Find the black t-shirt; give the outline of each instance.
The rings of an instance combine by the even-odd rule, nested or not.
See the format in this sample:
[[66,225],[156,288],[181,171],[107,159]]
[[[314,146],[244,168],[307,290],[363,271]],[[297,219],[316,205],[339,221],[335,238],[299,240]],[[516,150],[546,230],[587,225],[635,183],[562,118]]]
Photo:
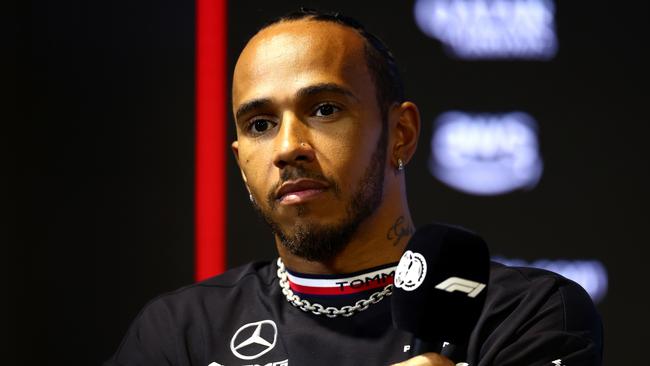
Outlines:
[[[245,365],[275,366],[294,365],[388,365],[411,358],[415,339],[410,335],[392,327],[389,297],[352,316],[331,318],[302,311],[289,303],[279,287],[276,264],[265,262],[246,265],[207,280],[158,297],[146,305],[134,321],[116,353],[104,366],[158,365],[240,366]],[[538,269],[511,267],[492,262],[487,298],[484,309],[469,341],[467,361],[470,366],[547,365],[600,365],[602,356],[602,324],[591,300],[579,285],[556,274]],[[366,297],[374,291],[363,291],[351,295],[337,296],[312,296],[308,300],[325,305],[353,304],[357,300]]]

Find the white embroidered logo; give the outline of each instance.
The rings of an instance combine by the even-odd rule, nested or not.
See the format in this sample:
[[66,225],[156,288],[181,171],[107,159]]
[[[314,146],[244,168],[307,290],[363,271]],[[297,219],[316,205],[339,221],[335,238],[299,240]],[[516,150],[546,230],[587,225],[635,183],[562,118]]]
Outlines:
[[461,278],[457,277],[451,277],[436,285],[436,289],[443,290],[449,292],[460,291],[466,293],[468,297],[475,298],[486,286],[485,284]]
[[418,288],[422,283],[426,277],[427,267],[426,260],[421,254],[407,250],[401,258],[395,273],[394,283],[395,287],[400,288],[406,291],[412,291]]
[[[276,343],[277,337],[277,325],[271,320],[263,320],[257,322],[249,323],[239,328],[232,338],[230,345],[232,353],[239,358],[245,360],[251,360],[257,358],[273,349]],[[272,336],[270,333],[272,330]]]

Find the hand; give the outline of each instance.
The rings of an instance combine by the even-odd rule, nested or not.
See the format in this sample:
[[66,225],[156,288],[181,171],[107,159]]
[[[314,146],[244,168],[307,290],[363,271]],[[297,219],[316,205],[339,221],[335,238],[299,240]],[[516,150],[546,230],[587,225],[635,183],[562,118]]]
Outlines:
[[391,366],[456,366],[453,362],[447,358],[439,354],[435,353],[425,353]]

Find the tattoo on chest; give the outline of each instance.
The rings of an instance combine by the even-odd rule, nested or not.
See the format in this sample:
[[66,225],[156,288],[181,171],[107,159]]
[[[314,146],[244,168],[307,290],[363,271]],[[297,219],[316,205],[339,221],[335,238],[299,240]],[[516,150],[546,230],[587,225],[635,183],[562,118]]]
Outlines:
[[386,238],[393,242],[393,246],[397,246],[403,239],[413,234],[413,228],[408,225],[405,221],[404,216],[399,216],[393,224],[388,230]]

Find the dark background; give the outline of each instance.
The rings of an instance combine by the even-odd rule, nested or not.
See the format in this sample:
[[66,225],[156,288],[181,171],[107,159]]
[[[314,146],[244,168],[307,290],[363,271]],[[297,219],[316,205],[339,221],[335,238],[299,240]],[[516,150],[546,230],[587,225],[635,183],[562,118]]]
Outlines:
[[[4,347],[11,364],[98,364],[114,352],[132,319],[150,298],[193,281],[194,4],[190,1],[115,1],[107,2],[25,2],[15,7],[18,22],[8,28],[18,42],[4,62],[16,70],[9,79],[11,108],[7,116],[22,137],[11,142],[10,167],[18,187],[7,191],[11,231],[3,260],[8,295]],[[421,107],[423,126],[420,148],[407,170],[411,209],[417,224],[438,220],[462,224],[483,234],[495,254],[532,260],[543,257],[556,259],[594,258],[604,262],[609,274],[609,293],[598,306],[605,323],[606,364],[640,364],[650,303],[643,293],[648,277],[645,270],[648,171],[647,104],[647,5],[629,1],[564,1],[556,5],[560,53],[551,62],[463,61],[447,58],[438,43],[421,33],[413,21],[412,2],[292,1],[261,2],[240,0],[229,3],[229,68],[250,35],[267,20],[302,5],[341,11],[356,18],[386,41],[395,54],[405,79],[407,95]],[[432,177],[427,168],[432,121],[442,112],[452,109],[494,112],[524,109],[538,120],[545,171],[536,189],[494,197],[469,196],[450,189]],[[250,208],[233,159],[229,159],[229,267],[255,259],[270,259],[276,256],[270,234]]]

